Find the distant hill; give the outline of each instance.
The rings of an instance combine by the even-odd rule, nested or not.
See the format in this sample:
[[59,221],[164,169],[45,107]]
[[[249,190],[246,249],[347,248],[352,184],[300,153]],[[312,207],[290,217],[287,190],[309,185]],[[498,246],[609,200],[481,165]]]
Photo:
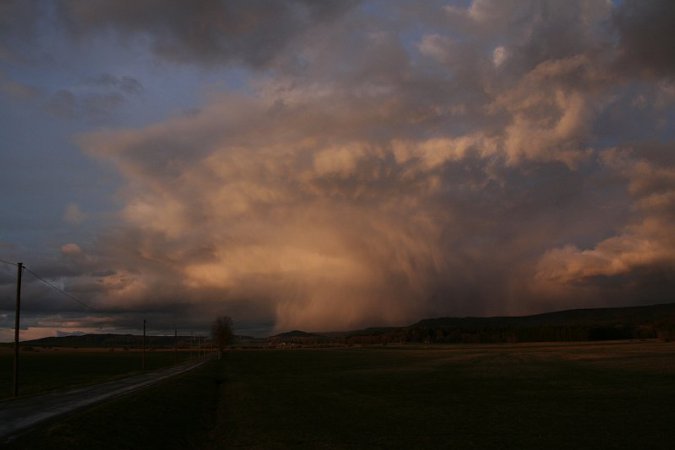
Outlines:
[[484,318],[476,317],[454,318],[450,317],[426,319],[410,326],[414,327],[451,327],[460,325],[483,326],[546,326],[561,325],[572,326],[595,325],[609,325],[666,321],[675,321],[675,303],[630,307],[583,309],[566,310],[527,316],[503,317],[490,317]]
[[579,309],[516,317],[490,317],[440,318],[426,319],[405,328],[404,337],[405,342],[524,342],[547,341],[573,341],[659,338],[670,339],[675,335],[675,303],[644,306],[612,308]]
[[315,345],[323,343],[326,343],[331,340],[328,336],[322,334],[312,333],[296,330],[282,333],[270,337],[266,340],[271,344],[275,345],[286,344],[311,345]]
[[[614,308],[577,309],[525,316],[481,317],[446,317],[425,319],[411,325],[402,327],[378,327],[342,332],[313,333],[297,330],[282,333],[263,339],[235,335],[235,344],[240,346],[281,345],[310,346],[404,343],[477,343],[575,341],[660,338],[666,340],[675,339],[675,303],[654,305]],[[126,334],[86,334],[45,338],[21,342],[24,345],[51,347],[109,348],[114,347],[141,348],[142,336]],[[175,343],[174,336],[146,336],[147,348],[173,348]],[[194,337],[190,336],[178,336],[179,348],[189,348],[195,345]]]
[[[21,342],[23,345],[27,345],[43,347],[96,348],[128,347],[131,348],[142,347],[143,343],[143,339],[142,335],[121,334],[84,334],[82,335],[75,335],[55,337],[49,337],[26,341]],[[194,338],[191,336],[178,336],[177,339],[172,336],[146,336],[146,346],[156,348],[173,348],[176,342],[180,348],[194,346]]]
[[[629,339],[647,339],[660,338],[669,340],[675,338],[675,303],[645,306],[613,308],[577,309],[526,316],[478,317],[447,317],[426,319],[405,327],[383,327],[362,329],[341,333],[311,334],[311,339],[306,338],[304,342],[355,344],[421,343],[488,343],[513,342],[582,341]],[[299,337],[305,332],[297,331],[275,336],[269,339],[271,343],[286,342],[300,343]],[[296,340],[285,339],[295,335]],[[323,336],[325,340],[319,340],[316,336]]]
[[[143,342],[143,335],[121,334],[112,334],[85,334],[51,337],[22,341],[22,346],[69,348],[142,348]],[[179,335],[176,339],[173,335],[159,336],[148,336],[146,338],[146,348],[171,349],[176,345],[180,349],[193,348],[201,343],[205,345],[210,345],[209,337]],[[235,335],[234,340],[235,345],[259,345],[263,340],[259,338]]]

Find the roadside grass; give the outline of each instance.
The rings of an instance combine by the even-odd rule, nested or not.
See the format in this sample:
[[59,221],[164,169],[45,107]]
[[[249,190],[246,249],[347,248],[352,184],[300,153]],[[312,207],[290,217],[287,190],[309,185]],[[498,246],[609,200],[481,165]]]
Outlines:
[[204,367],[145,390],[38,428],[9,446],[10,450],[51,448],[144,449],[202,448],[207,449],[428,449],[443,448],[472,449],[672,449],[675,438],[675,343],[651,343],[562,344],[380,348],[271,350],[245,350],[228,352],[222,361],[212,361]]
[[207,445],[210,431],[214,425],[218,400],[218,378],[221,367],[212,362],[190,372],[177,376],[134,394],[121,397],[52,421],[37,427],[22,435],[5,446],[6,450],[64,450],[81,449],[114,450],[161,449],[167,450],[202,449]]
[[[57,350],[22,351],[20,355],[20,373],[19,396],[31,395],[54,390],[98,383],[140,372],[142,371],[142,357],[141,352],[97,350],[78,350],[61,349]],[[5,399],[11,396],[12,382],[13,352],[3,351],[0,355],[0,399]],[[174,365],[174,353],[169,351],[147,351],[146,356],[146,370],[153,370]],[[191,357],[191,352],[178,352],[177,362],[181,362]]]

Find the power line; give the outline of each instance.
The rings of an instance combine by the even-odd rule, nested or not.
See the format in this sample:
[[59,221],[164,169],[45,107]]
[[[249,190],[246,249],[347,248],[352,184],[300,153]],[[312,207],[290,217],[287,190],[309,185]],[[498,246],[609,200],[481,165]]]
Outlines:
[[17,263],[16,263],[4,260],[5,259],[0,259],[0,262],[4,263],[9,265],[16,266],[19,264]]
[[58,287],[52,283],[44,279],[34,272],[27,267],[25,265],[23,269],[30,273],[37,279],[46,285],[52,288],[73,300],[82,306],[90,310],[94,310],[91,306],[69,293]]

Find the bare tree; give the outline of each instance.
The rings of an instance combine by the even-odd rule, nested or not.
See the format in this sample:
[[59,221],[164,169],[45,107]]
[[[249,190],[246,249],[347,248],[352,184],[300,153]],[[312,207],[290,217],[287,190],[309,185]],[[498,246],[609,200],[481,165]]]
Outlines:
[[214,321],[212,327],[212,337],[218,349],[218,358],[221,360],[224,349],[233,341],[232,320],[229,316],[219,316]]

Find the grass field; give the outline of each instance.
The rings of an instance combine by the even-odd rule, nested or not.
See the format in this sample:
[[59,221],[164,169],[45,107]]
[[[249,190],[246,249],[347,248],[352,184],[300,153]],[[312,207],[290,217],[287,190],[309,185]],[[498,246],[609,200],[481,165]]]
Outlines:
[[92,448],[103,449],[140,448],[273,449],[290,448],[313,449],[399,448],[516,449],[673,449],[675,438],[675,343],[643,342],[639,343],[606,343],[353,349],[232,351],[225,359],[136,395],[123,398],[45,426],[14,443],[13,448]]
[[[105,381],[141,371],[142,367],[142,354],[136,351],[83,349],[40,349],[36,351],[22,351],[20,355],[20,395],[30,395],[53,390]],[[0,400],[11,396],[12,383],[13,350],[8,347],[0,349]],[[146,356],[146,369],[152,370],[173,365],[175,355],[170,351],[147,351]],[[178,352],[178,362],[195,355],[188,352]]]

